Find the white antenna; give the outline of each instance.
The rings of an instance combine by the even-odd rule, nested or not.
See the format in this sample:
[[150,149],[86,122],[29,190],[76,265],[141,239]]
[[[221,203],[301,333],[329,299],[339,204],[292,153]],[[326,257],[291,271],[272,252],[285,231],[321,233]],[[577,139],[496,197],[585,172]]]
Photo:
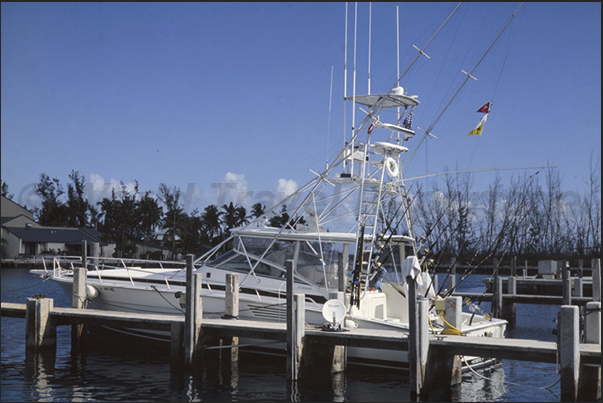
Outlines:
[[[345,35],[344,44],[345,42],[344,49],[344,100],[347,96],[347,48],[348,26],[348,4],[346,1],[345,16]],[[344,105],[343,128],[343,144],[345,147],[346,141],[346,113],[347,107],[344,101]],[[347,161],[344,161],[344,169],[347,164]]]
[[[356,130],[354,126],[355,124],[355,110],[356,88],[356,64],[357,34],[357,2],[355,2],[355,16],[354,39],[354,52],[353,75],[353,92],[352,97],[353,95],[352,108],[353,106],[352,113],[352,140]],[[353,174],[354,165],[352,160],[351,169],[351,173]],[[353,153],[354,146],[353,139],[352,141],[351,149]]]
[[[397,30],[397,38],[396,36],[397,42],[397,75],[399,81],[400,74],[399,70],[400,60],[400,49],[399,40],[400,36],[399,31],[399,7],[397,4],[396,9]],[[397,110],[397,121],[401,120],[400,113],[400,107],[398,107]]]
[[373,3],[369,2],[369,28],[368,49],[368,90],[367,94],[370,95],[371,93],[371,79],[370,75],[371,61],[371,31],[372,9],[372,4]]
[[326,170],[328,170],[329,164],[328,160],[329,156],[329,141],[330,137],[331,117],[332,93],[333,83],[333,66],[332,64],[331,71],[330,93],[329,100],[329,105],[328,126],[327,136],[326,159]]
[[396,9],[397,31],[397,77],[400,77],[399,66],[399,62],[400,58],[399,51],[400,48],[399,43],[399,7],[397,4]]

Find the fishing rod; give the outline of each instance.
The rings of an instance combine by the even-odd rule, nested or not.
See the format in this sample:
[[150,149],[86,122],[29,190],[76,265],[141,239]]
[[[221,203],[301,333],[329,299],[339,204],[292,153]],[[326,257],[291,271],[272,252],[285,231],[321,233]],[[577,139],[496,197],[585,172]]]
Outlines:
[[355,261],[355,265],[354,269],[352,273],[352,280],[350,294],[350,309],[354,304],[359,309],[360,295],[360,287],[361,289],[360,280],[362,271],[363,257],[364,242],[365,222],[363,222],[360,231],[360,235],[358,239]]
[[[490,277],[491,281],[495,273],[498,273],[498,268],[500,265],[505,254],[506,254],[506,249],[501,256],[501,258],[497,263],[497,265],[494,269]],[[485,287],[485,289],[481,296],[479,297],[477,302],[477,306],[481,305],[481,303],[483,300],[487,291],[487,287]],[[474,318],[476,312],[473,312],[469,322],[469,325],[471,325]],[[492,310],[492,305],[491,307],[491,312]]]
[[[481,262],[476,265],[476,266],[469,270],[466,270],[457,283],[448,291],[444,297],[450,296],[458,286],[459,285],[470,275],[479,267],[489,258],[492,256],[493,252],[492,252],[483,258]],[[473,261],[479,252],[480,251],[476,252],[473,259],[471,260]],[[470,267],[471,263],[471,261],[469,265]]]
[[[391,231],[390,230],[393,220],[388,222],[388,225],[385,231],[387,234],[388,230],[390,233],[387,240],[380,248],[379,253],[375,259],[374,257],[371,266],[371,271],[372,275],[370,279],[374,278],[374,277],[378,271],[377,270],[391,254],[391,249],[389,249],[384,254],[384,251],[389,244],[395,232]],[[416,194],[408,205],[407,208],[397,222],[394,228],[398,226],[401,223],[417,196]],[[400,209],[403,205],[402,202],[398,207],[394,216],[395,217]]]

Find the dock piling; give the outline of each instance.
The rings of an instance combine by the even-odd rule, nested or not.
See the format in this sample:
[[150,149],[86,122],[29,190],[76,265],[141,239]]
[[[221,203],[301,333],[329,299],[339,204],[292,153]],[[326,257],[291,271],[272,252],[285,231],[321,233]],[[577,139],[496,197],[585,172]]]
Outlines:
[[572,294],[572,296],[579,297],[583,297],[583,279],[582,277],[578,277],[573,279]]
[[[509,299],[502,299],[502,304],[501,317],[509,321],[510,325],[514,323],[516,319],[516,303]],[[509,276],[507,279],[507,294],[512,295],[517,295],[517,279],[513,276]],[[502,293],[499,294],[502,296]]]
[[[74,268],[72,290],[72,308],[84,309],[87,295],[86,287],[87,265],[87,243],[84,239],[81,244],[82,252],[82,267]],[[83,324],[72,324],[71,338],[72,350],[76,351],[82,344],[85,330]]]
[[601,282],[600,263],[600,259],[592,259],[592,287],[593,301],[597,302],[601,302]]
[[37,353],[44,350],[49,351],[56,351],[56,323],[50,316],[50,312],[53,308],[53,299],[49,299],[44,297],[35,297],[26,299],[26,351]]
[[[601,366],[582,364],[579,384],[578,397],[578,401],[596,401],[601,399],[600,391],[601,379]],[[586,304],[584,323],[584,343],[601,344],[601,302],[590,302]]]
[[408,298],[409,342],[408,360],[411,394],[411,396],[419,396],[423,388],[421,369],[419,364],[420,354],[418,314],[417,301],[416,284],[414,278],[409,274],[405,279],[408,286]]
[[[238,319],[239,311],[239,277],[238,273],[226,273],[225,288],[225,314],[222,319]],[[235,365],[238,363],[239,347],[235,347],[239,345],[239,337],[226,337],[221,340],[221,346],[232,346],[229,350],[228,348],[229,353],[222,354],[222,349],[220,350],[221,358],[224,362],[225,365]]]
[[418,365],[420,369],[420,381],[421,389],[419,392],[420,396],[426,397],[426,391],[425,387],[429,349],[429,341],[428,337],[429,333],[429,301],[426,299],[422,299],[418,301],[417,309],[418,317],[418,328],[417,337],[419,346],[417,350],[419,355],[418,360]]
[[579,318],[579,307],[564,305],[560,308],[558,324],[559,346],[558,345],[561,380],[561,401],[577,402],[580,363],[579,340],[580,339]]
[[570,273],[569,262],[565,260],[562,260],[562,290],[563,294],[562,303],[564,305],[571,305],[572,303],[571,299],[572,295],[571,278]]
[[595,301],[586,303],[584,326],[584,342],[586,343],[601,344],[601,302],[593,302]]
[[302,359],[302,353],[304,345],[305,323],[305,294],[296,294],[291,297],[291,307],[288,306],[287,325],[287,378],[292,381],[298,381],[300,374],[300,366]]
[[194,254],[186,254],[186,303],[185,322],[184,345],[184,363],[188,366],[192,364],[195,358],[199,357],[202,346],[201,339],[202,311],[202,301],[200,295],[202,275],[198,274],[193,276],[194,266]]

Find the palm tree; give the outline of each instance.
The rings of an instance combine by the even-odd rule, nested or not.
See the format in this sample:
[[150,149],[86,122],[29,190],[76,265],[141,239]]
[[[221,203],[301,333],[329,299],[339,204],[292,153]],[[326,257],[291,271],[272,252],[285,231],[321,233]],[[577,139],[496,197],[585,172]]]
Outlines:
[[172,252],[172,260],[175,256],[176,252],[176,236],[178,236],[178,229],[180,225],[183,225],[188,217],[180,206],[179,200],[181,193],[177,187],[170,189],[166,184],[162,183],[160,185],[160,192],[162,196],[162,200],[166,207],[167,211],[166,211],[163,223],[163,229],[166,230],[164,237],[164,244],[168,239],[171,240]]
[[246,209],[242,206],[240,206],[236,208],[236,224],[237,226],[241,226],[249,223],[248,215],[247,217]]
[[225,227],[225,232],[227,232],[231,229],[237,226],[237,223],[239,219],[238,215],[237,208],[231,201],[228,205],[224,204],[222,207],[223,211],[222,220]]
[[157,200],[151,197],[151,192],[148,190],[138,203],[138,212],[140,219],[140,223],[143,235],[145,240],[148,240],[153,232],[154,232],[161,222],[163,214],[163,208],[158,204]]
[[265,212],[265,210],[266,206],[261,204],[260,202],[253,204],[251,211],[251,217],[254,218],[258,218],[262,216]]
[[221,217],[223,213],[219,211],[217,206],[212,204],[205,207],[204,212],[200,215],[202,226],[207,236],[206,237],[210,244],[221,235]]

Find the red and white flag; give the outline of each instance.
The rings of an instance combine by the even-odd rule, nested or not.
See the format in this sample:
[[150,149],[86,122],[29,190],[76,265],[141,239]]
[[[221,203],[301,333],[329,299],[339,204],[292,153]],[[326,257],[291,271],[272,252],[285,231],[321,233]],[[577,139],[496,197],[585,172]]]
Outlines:
[[490,111],[491,102],[488,102],[479,109],[478,108],[477,112],[484,113],[489,113]]

